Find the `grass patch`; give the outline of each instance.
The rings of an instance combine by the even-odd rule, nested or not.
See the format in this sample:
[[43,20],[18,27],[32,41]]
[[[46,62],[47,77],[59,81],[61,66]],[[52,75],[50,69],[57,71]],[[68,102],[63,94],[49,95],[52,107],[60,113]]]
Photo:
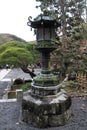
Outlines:
[[66,88],[65,86],[65,90],[69,92],[72,91],[76,91],[78,87],[78,84],[75,82],[71,80],[69,82],[68,80],[65,84]]
[[21,88],[24,92],[30,89],[31,87],[31,83],[24,83],[26,84],[22,84]]
[[13,92],[8,92],[8,99],[12,99],[16,98],[16,92],[15,91]]
[[10,90],[22,89],[24,92],[30,89],[31,85],[31,82],[27,82],[27,83],[18,84],[14,85],[16,84],[12,85],[12,88],[11,86],[12,89]]

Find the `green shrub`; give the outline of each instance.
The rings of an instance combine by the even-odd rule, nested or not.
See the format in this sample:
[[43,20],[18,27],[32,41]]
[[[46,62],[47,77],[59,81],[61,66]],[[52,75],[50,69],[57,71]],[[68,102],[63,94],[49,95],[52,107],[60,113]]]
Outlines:
[[31,85],[31,83],[26,83],[22,85],[22,87],[23,91],[26,91],[30,89]]

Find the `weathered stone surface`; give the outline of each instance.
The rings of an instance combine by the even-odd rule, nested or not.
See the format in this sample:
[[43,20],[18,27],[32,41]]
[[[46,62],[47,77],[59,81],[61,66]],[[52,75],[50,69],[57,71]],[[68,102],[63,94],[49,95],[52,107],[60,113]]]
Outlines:
[[[71,115],[71,109],[69,108],[68,110],[64,112],[59,115],[54,115],[50,116],[48,120],[51,127],[52,125],[52,127],[57,126],[64,125],[70,117]],[[68,113],[68,117],[67,115]]]
[[22,101],[23,97],[23,90],[21,89],[16,89],[16,97],[18,101]]
[[27,96],[23,98],[22,106],[22,110],[23,120],[29,124],[31,124],[36,127],[40,127],[44,128],[42,127],[53,126],[64,125],[66,121],[70,118],[71,113],[70,112],[71,102],[71,98],[65,94],[62,94],[61,92],[61,94],[55,97],[54,96],[52,97],[53,96],[46,97],[42,99],[40,99],[33,97],[30,95]]

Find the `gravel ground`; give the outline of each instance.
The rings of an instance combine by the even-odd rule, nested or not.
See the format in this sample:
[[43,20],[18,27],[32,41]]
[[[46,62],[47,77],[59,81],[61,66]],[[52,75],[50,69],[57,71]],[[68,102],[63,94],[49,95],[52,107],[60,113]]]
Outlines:
[[18,101],[8,102],[0,102],[0,130],[87,130],[87,97],[82,97],[80,98],[73,98],[72,101],[72,115],[70,119],[67,123],[66,125],[57,127],[51,128],[40,129],[32,127],[28,125],[21,121],[22,117],[21,114],[21,103],[17,102]]
[[[21,111],[21,103],[16,101],[8,101],[10,100],[4,101],[3,99],[3,103],[1,99],[0,101],[0,130],[87,130],[87,98],[86,96],[84,97],[76,97],[72,98],[72,107],[71,105],[72,111],[72,115],[70,119],[67,123],[66,125],[52,128],[39,129],[28,125],[21,121],[22,120]],[[3,91],[6,87],[8,84],[8,82],[0,82],[0,92],[4,92]],[[16,70],[15,73],[12,71],[8,73],[4,78],[10,78],[11,75],[11,78],[15,78],[15,76],[17,76]],[[24,74],[22,72],[18,71],[17,71],[20,77],[21,76]]]

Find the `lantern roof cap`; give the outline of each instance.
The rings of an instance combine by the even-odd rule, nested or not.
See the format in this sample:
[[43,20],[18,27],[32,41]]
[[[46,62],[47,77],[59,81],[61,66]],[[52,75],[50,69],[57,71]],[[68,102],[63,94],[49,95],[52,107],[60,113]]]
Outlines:
[[28,18],[29,22],[28,21],[28,26],[31,26],[32,28],[45,27],[54,27],[55,28],[60,26],[60,24],[57,20],[47,13],[42,14],[38,15],[36,18],[35,17],[33,21],[31,21],[31,17]]
[[46,14],[42,14],[38,15],[34,20],[36,21],[45,20],[43,21],[47,20],[52,21],[54,20],[53,17],[50,16]]

